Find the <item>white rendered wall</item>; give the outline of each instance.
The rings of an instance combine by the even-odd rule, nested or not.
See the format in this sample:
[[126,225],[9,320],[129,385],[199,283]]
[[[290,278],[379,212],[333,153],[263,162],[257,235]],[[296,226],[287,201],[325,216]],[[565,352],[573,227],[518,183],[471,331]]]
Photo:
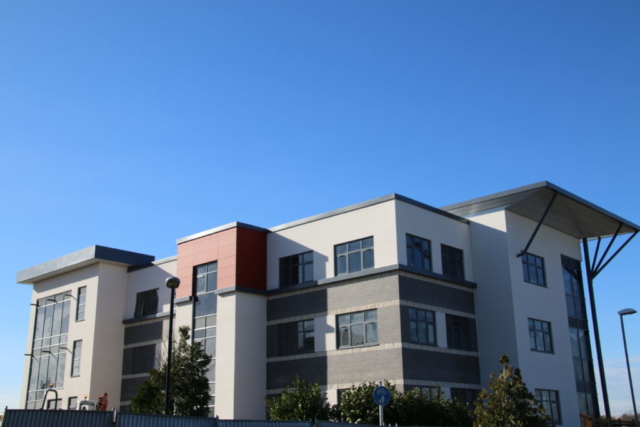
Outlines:
[[[519,366],[530,390],[539,389],[559,390],[563,426],[580,426],[579,410],[575,380],[561,261],[561,254],[581,261],[580,240],[543,225],[540,229],[527,252],[544,258],[547,287],[543,287],[525,282],[522,270],[522,259],[515,256],[524,248],[535,228],[536,222],[511,212],[506,212],[508,235],[509,258],[513,288],[513,301]],[[528,317],[552,323],[553,354],[531,351],[529,339]],[[527,375],[533,371],[536,375]]]
[[401,201],[394,201],[395,205],[397,226],[396,247],[398,263],[407,265],[406,233],[431,241],[432,272],[442,274],[441,249],[441,243],[463,251],[464,268],[465,280],[474,281],[474,274],[471,250],[471,242],[469,225],[459,221]]
[[[64,379],[64,388],[58,391],[58,396],[61,400],[62,408],[67,409],[68,397],[78,396],[79,400],[90,393],[92,366],[92,351],[94,340],[95,318],[98,290],[98,265],[94,264],[71,272],[40,281],[33,285],[32,304],[35,304],[38,299],[69,291],[72,293],[70,312],[68,340]],[[73,342],[77,340],[83,340],[83,350],[80,371],[80,376],[71,378]],[[87,295],[84,321],[76,322],[78,288],[87,286]],[[20,408],[24,408],[28,383],[28,375],[31,358],[25,357],[25,366],[20,404]],[[25,353],[31,353],[34,323],[35,307],[31,311],[31,316]]]
[[223,419],[264,419],[265,415],[264,401],[266,394],[266,297],[255,294],[236,292],[218,295],[216,362],[216,415]]
[[279,287],[279,258],[310,251],[314,251],[314,281],[335,276],[334,257],[334,246],[340,244],[368,237],[374,236],[374,264],[376,268],[391,265],[398,264],[395,225],[395,199],[386,202],[311,222],[267,234],[267,289],[275,289]]

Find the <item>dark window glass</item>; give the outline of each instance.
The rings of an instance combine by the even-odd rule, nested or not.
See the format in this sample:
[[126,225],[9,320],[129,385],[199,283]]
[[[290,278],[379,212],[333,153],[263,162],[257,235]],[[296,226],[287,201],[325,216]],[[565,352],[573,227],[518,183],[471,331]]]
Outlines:
[[340,315],[337,317],[338,321],[339,336],[338,341],[338,347],[342,348],[378,343],[377,314],[377,309]]
[[469,318],[448,314],[446,315],[447,329],[447,340],[448,348],[463,350],[474,351],[477,349],[475,329],[475,323]]
[[552,353],[553,349],[551,329],[551,324],[548,322],[532,319],[528,319],[529,328],[530,346],[531,350],[542,352]]
[[313,252],[306,252],[306,253],[285,257],[280,259],[280,286],[289,286],[308,282],[313,280]]
[[202,265],[196,267],[196,294],[211,292],[215,291],[217,288],[217,262],[214,262]]
[[155,343],[150,345],[147,345],[133,348],[132,360],[132,374],[144,373],[148,372],[155,367],[156,357],[156,347]]
[[562,424],[561,414],[560,409],[560,402],[558,396],[558,391],[554,390],[550,390],[536,389],[535,392],[536,396],[536,400],[542,405],[546,413],[550,416],[552,424]]
[[[216,352],[216,334],[217,316],[215,313],[200,317],[195,318],[194,341],[201,344],[208,355],[212,356],[212,360],[208,367],[208,372],[205,374],[209,382],[210,391],[213,395],[215,392],[215,374]],[[210,295],[215,298],[215,293],[202,295],[206,297]]]
[[410,308],[409,313],[410,341],[415,343],[432,345],[436,345],[435,320],[435,314],[433,311]]
[[364,269],[374,268],[374,254],[373,237],[367,238],[338,245],[335,246],[335,263],[336,275],[358,272]]
[[541,286],[546,286],[545,274],[544,259],[540,257],[527,253],[522,256],[523,277],[526,282],[534,284]]
[[429,240],[424,239],[407,234],[406,236],[407,250],[407,265],[423,270],[431,271],[431,245]]
[[71,376],[75,377],[80,375],[80,368],[82,348],[82,340],[78,340],[73,342],[73,359],[72,363]]
[[306,320],[302,321],[289,323],[279,325],[279,355],[283,356],[286,355],[297,354],[314,351],[315,338],[314,329],[314,320]]
[[463,251],[459,249],[442,244],[441,247],[442,265],[443,275],[453,278],[464,280]]
[[136,306],[135,310],[134,317],[139,317],[157,313],[158,309],[158,289],[151,290],[145,291],[136,294]]
[[451,388],[451,398],[456,399],[468,405],[466,406],[472,406],[475,401],[476,401],[480,391],[475,389]]
[[75,397],[69,397],[68,400],[68,407],[67,405],[68,410],[75,410],[76,408],[78,399],[77,396]]
[[77,302],[76,321],[81,321],[85,319],[86,292],[88,288],[84,287],[80,287],[78,290]]

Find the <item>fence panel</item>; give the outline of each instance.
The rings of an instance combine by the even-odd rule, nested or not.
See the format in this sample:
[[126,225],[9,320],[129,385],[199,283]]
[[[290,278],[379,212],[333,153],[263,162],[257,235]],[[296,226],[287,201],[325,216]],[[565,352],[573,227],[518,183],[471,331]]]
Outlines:
[[250,420],[218,420],[218,427],[313,427],[311,421],[272,421]]
[[3,421],[3,427],[113,427],[112,420],[113,413],[101,411],[73,411],[51,410],[6,410]]
[[117,413],[116,424],[117,427],[203,427],[216,427],[216,420],[213,418],[198,417],[172,416],[134,413]]

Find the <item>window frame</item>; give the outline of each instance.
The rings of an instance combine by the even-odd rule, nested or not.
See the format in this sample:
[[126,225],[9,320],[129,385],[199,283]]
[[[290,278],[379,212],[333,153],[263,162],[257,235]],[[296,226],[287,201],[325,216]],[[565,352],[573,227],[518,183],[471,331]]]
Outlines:
[[[554,350],[552,328],[551,322],[532,318],[528,318],[529,339],[530,343],[530,350],[542,353],[554,354]],[[543,349],[542,350],[538,349],[539,332],[542,336],[541,341]],[[544,331],[544,325],[547,325],[548,330]],[[547,347],[547,336],[549,346]],[[540,328],[536,328],[539,323]]]
[[[158,313],[159,298],[158,295],[158,288],[140,292],[136,293],[136,303],[134,311],[134,318],[144,317],[145,316]],[[154,295],[150,297],[146,295]]]
[[[300,354],[311,353],[315,351],[315,325],[314,319],[307,319],[299,321],[284,323],[278,325],[278,356],[286,356]],[[296,344],[302,342],[302,347]]]
[[[301,253],[279,258],[279,279],[280,287],[286,287],[306,283],[313,281],[314,276],[313,261],[313,250]],[[302,274],[302,281],[297,281],[297,277],[294,273],[294,267],[297,267]],[[310,272],[307,272],[307,266],[311,267]],[[309,255],[309,259],[307,259],[307,255]],[[282,264],[287,263],[287,266]],[[308,274],[311,277],[307,277]]]
[[[546,274],[546,270],[545,265],[544,258],[530,253],[526,253],[521,257],[522,261],[523,275],[523,280],[528,283],[543,287],[547,287]],[[535,270],[535,278],[531,278],[531,269]],[[538,283],[540,277],[541,275],[542,283]],[[539,261],[541,265],[538,265],[538,261]]]
[[157,349],[155,344],[151,344],[135,347],[132,350],[131,370],[130,374],[138,374],[147,373],[156,367]]
[[[375,243],[373,235],[364,238],[338,244],[334,246],[334,271],[336,276],[360,272],[361,271],[375,268]],[[351,270],[352,262],[352,255],[356,254],[360,253],[359,260],[360,268]],[[343,257],[345,261],[345,271],[340,273],[340,261]],[[371,265],[368,267],[364,267],[368,260],[366,253],[371,253]],[[354,245],[358,243],[360,247],[355,249],[350,249],[349,245]],[[345,251],[341,251],[341,247],[345,247]],[[370,246],[363,246],[370,242]]]
[[76,313],[76,317],[75,321],[77,322],[86,320],[85,319],[86,304],[87,286],[78,287],[77,298]]
[[[464,250],[444,244],[441,245],[442,274],[446,277],[461,280],[465,280],[464,257]],[[455,268],[456,274],[450,274],[453,268]],[[452,268],[451,264],[456,264]]]
[[[67,410],[76,410],[77,403],[78,401],[78,396],[69,396],[67,400]],[[73,401],[74,405],[72,407],[72,403]]]
[[[468,317],[449,314],[446,314],[447,346],[447,348],[468,351],[477,351],[477,341],[475,329],[475,326],[472,322],[473,319]],[[454,339],[454,335],[459,335],[460,341],[458,345],[453,346]],[[467,324],[454,324],[452,323],[462,321]]]
[[[437,346],[437,338],[436,315],[434,311],[414,308],[409,306],[408,310],[409,326],[409,342],[422,345]],[[421,323],[424,323],[424,327],[426,339],[425,343],[420,341],[420,336],[419,329]],[[424,313],[424,320],[419,320],[420,313]],[[415,329],[411,328],[414,323],[416,324]],[[412,312],[416,313],[415,314],[412,320]],[[415,331],[415,340],[413,336],[414,329]],[[429,317],[431,317],[432,321],[429,321]]]
[[73,347],[71,365],[71,377],[79,377],[80,375],[81,362],[82,350],[82,340],[75,340],[73,343]]
[[[562,415],[559,394],[559,390],[541,389],[535,389],[535,395],[536,401],[542,405],[545,411],[550,418],[550,424],[555,425],[562,425]],[[546,392],[549,397],[547,400],[542,397],[543,392]],[[557,408],[557,415],[553,409],[553,408],[554,403]],[[552,393],[554,394],[555,400],[551,397]]]
[[[431,241],[408,233],[406,235],[407,263],[407,265],[414,268],[425,271],[433,271],[432,252],[431,245]],[[422,266],[416,266],[415,259],[415,251],[419,251],[422,255],[421,260]],[[415,245],[415,240],[419,240],[422,244],[426,243],[427,247],[426,249]],[[429,265],[428,268],[424,268],[424,261],[427,260]]]
[[[377,308],[374,309],[357,311],[355,312],[344,313],[336,315],[337,334],[337,349],[345,349],[363,347],[379,345],[379,340]],[[362,325],[363,344],[353,344],[353,335],[352,331],[353,327],[358,325]],[[367,325],[375,325],[375,341],[368,341]],[[349,344],[342,344],[343,333],[342,331],[344,327],[348,327]],[[349,316],[349,323],[341,324],[340,321],[340,317]],[[357,315],[362,314],[362,321],[353,321],[351,316]],[[367,320],[367,316],[366,313],[375,313],[375,318]]]

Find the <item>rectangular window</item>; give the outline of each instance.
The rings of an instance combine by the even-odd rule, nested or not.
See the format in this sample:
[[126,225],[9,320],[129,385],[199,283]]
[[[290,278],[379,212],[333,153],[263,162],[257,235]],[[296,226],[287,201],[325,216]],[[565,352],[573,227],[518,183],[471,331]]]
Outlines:
[[73,356],[71,374],[72,377],[76,377],[80,375],[80,367],[82,348],[82,340],[78,340],[73,342]]
[[415,343],[432,345],[436,345],[435,320],[435,313],[432,311],[409,308],[410,330],[410,341]]
[[207,264],[201,265],[196,267],[196,294],[208,293],[217,290],[217,262],[213,262]]
[[451,398],[456,399],[468,405],[468,406],[472,406],[477,399],[480,391],[475,389],[451,388]]
[[78,289],[77,300],[77,304],[76,321],[83,321],[85,318],[86,293],[86,287],[81,287]]
[[338,315],[339,340],[338,347],[343,348],[374,344],[378,342],[377,319],[377,309],[364,311],[347,314]]
[[136,305],[135,310],[134,317],[140,317],[148,315],[157,313],[158,309],[158,289],[154,289],[146,291],[137,293],[136,298]]
[[431,271],[431,251],[430,242],[431,241],[407,234],[406,236],[407,250],[407,265],[413,267],[423,270]]
[[463,251],[459,249],[442,244],[441,246],[442,266],[443,275],[453,278],[464,280]]
[[529,283],[535,284],[541,286],[546,286],[545,274],[544,259],[535,255],[527,253],[522,256],[522,263],[524,280]]
[[335,253],[336,275],[356,272],[374,267],[374,244],[373,237],[367,238],[337,245],[335,247]]
[[47,402],[46,409],[48,410],[52,410],[61,409],[61,403],[62,399],[48,399]]
[[308,282],[313,280],[313,251],[286,257],[280,259],[280,287],[295,285]]
[[314,320],[306,320],[302,321],[289,323],[279,325],[279,355],[283,356],[286,355],[297,354],[314,351]]
[[536,399],[543,407],[549,416],[553,425],[562,424],[561,414],[560,409],[560,404],[558,396],[558,391],[554,390],[550,390],[536,389],[535,391]]
[[440,392],[440,388],[435,386],[418,386],[420,387],[415,387],[420,390],[421,395],[425,396],[432,399],[437,397]]
[[528,319],[529,328],[530,346],[531,350],[549,353],[553,353],[553,348],[550,322],[533,319]]
[[472,319],[465,317],[448,314],[446,315],[447,329],[447,342],[448,348],[463,350],[473,351],[477,350],[475,332],[475,325]]
[[77,402],[78,400],[77,396],[75,397],[69,397],[68,400],[68,410],[76,410]]
[[156,345],[154,344],[147,345],[133,348],[132,363],[132,369],[131,374],[146,373],[155,367],[156,355]]

